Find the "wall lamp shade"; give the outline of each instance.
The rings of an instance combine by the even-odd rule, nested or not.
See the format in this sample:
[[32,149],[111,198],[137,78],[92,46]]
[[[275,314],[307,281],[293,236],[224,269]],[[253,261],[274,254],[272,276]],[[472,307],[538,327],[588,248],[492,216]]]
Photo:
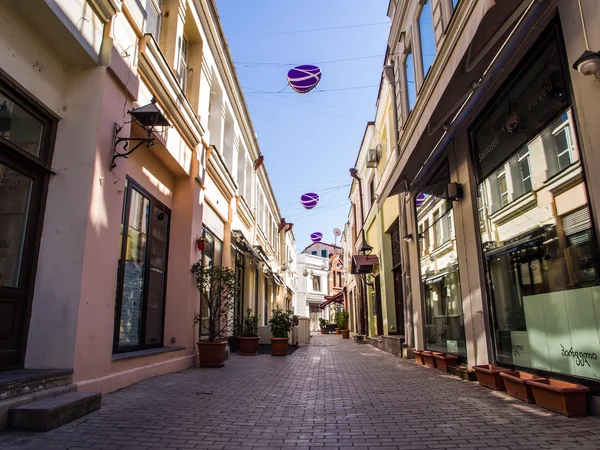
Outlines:
[[578,71],[582,74],[586,76],[593,75],[596,79],[596,80],[600,81],[600,52],[594,52],[587,50],[573,63],[573,68]]
[[[156,105],[156,100],[154,97],[150,104],[129,111],[132,121],[136,122],[146,133],[146,138],[126,138],[118,136],[123,127],[115,123],[113,135],[113,154],[109,170],[112,171],[116,166],[115,160],[120,157],[126,158],[144,143],[148,147],[154,145],[155,139],[151,135],[156,127],[165,127],[172,126]],[[128,147],[130,142],[137,142],[137,144],[130,149]],[[122,145],[122,152],[117,149],[118,145]]]
[[309,274],[308,270],[306,269],[304,269],[303,274],[303,276],[307,277]]
[[356,168],[351,168],[349,170],[351,177],[359,181],[361,180],[358,174],[358,172]]
[[373,247],[369,245],[369,244],[365,242],[361,247],[360,250],[360,252],[366,255],[370,255],[373,249]]
[[403,241],[408,243],[412,241],[413,235],[411,234],[407,234],[403,236]]

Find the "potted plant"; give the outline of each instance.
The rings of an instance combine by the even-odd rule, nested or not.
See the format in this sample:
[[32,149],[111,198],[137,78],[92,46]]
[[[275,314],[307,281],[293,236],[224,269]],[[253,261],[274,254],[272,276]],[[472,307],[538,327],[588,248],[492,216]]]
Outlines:
[[340,315],[341,312],[337,312],[335,315],[335,320],[336,328],[335,330],[336,334],[341,334],[341,328],[339,323]]
[[568,417],[581,417],[586,415],[587,411],[587,394],[589,390],[587,387],[554,379],[544,379],[540,380],[527,380],[526,383],[531,387],[532,393],[536,403],[541,407],[557,412]]
[[257,355],[259,337],[258,336],[258,328],[259,316],[252,313],[252,308],[247,308],[244,318],[241,335],[239,338],[240,348],[240,355]]
[[431,367],[436,367],[436,361],[433,355],[432,351],[423,350],[421,353],[424,365]]
[[299,315],[292,315],[292,321],[294,327],[299,326]]
[[225,351],[227,343],[224,334],[231,329],[230,311],[232,307],[236,293],[236,280],[234,270],[219,266],[204,266],[201,259],[192,265],[191,270],[195,278],[197,288],[206,307],[207,317],[203,317],[202,310],[194,316],[194,324],[207,327],[208,335],[206,340],[198,340],[198,347],[200,367],[223,367],[225,358]]
[[348,327],[349,321],[349,313],[346,311],[341,311],[338,315],[338,325],[341,331],[342,337],[344,339],[349,339],[349,331]]
[[327,321],[323,318],[319,318],[319,320],[320,330],[321,334],[325,334],[326,324],[327,326]]
[[413,355],[416,363],[420,365],[424,365],[423,357],[422,355],[422,351],[414,350],[413,351]]
[[292,311],[285,311],[278,307],[274,311],[273,309],[271,319],[269,320],[269,324],[271,331],[273,337],[270,338],[272,347],[272,356],[283,356],[287,355],[287,349],[289,340],[288,335],[289,331],[293,325],[292,318]]

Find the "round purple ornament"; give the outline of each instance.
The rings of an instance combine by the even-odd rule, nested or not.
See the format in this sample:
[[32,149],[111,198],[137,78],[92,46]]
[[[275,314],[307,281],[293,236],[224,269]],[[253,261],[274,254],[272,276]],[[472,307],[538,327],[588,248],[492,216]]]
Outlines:
[[293,68],[289,71],[287,76],[289,85],[298,93],[307,93],[316,87],[321,79],[321,70],[319,67],[312,65],[301,65]]
[[306,193],[301,196],[301,200],[302,206],[306,209],[311,209],[318,205],[317,204],[319,200],[319,195],[315,193]]
[[310,237],[313,242],[316,243],[320,242],[323,236],[324,235],[320,232],[313,232]]

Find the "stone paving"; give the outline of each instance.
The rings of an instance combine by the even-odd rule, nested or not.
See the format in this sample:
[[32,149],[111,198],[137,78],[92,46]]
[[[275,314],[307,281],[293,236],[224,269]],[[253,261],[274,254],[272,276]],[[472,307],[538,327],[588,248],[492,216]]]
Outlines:
[[600,418],[569,419],[521,402],[479,386],[393,356],[369,346],[357,344],[338,335],[317,335],[312,338],[311,344],[286,357],[232,355],[223,369],[193,369],[152,379],[104,397],[102,409],[66,426],[41,434],[9,432],[0,433],[0,450],[160,449],[293,449],[297,448],[334,449],[521,449],[600,449]]

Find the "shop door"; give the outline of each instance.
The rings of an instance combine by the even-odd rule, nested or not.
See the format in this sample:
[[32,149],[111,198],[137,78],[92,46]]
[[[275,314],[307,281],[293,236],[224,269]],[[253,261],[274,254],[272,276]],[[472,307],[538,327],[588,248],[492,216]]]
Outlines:
[[36,245],[40,228],[39,224],[42,207],[42,198],[45,176],[12,157],[8,148],[0,142],[0,370],[21,367],[23,363],[33,289],[34,268],[36,261]]
[[376,309],[375,309],[377,328],[377,336],[382,336],[384,333],[383,327],[382,306],[381,291],[380,280],[380,276],[374,277],[375,289],[375,295]]
[[397,269],[393,271],[394,286],[395,306],[396,313],[397,333],[395,333],[404,337],[404,328],[405,324],[404,313],[404,300],[403,296],[402,283],[401,268],[397,268]]

